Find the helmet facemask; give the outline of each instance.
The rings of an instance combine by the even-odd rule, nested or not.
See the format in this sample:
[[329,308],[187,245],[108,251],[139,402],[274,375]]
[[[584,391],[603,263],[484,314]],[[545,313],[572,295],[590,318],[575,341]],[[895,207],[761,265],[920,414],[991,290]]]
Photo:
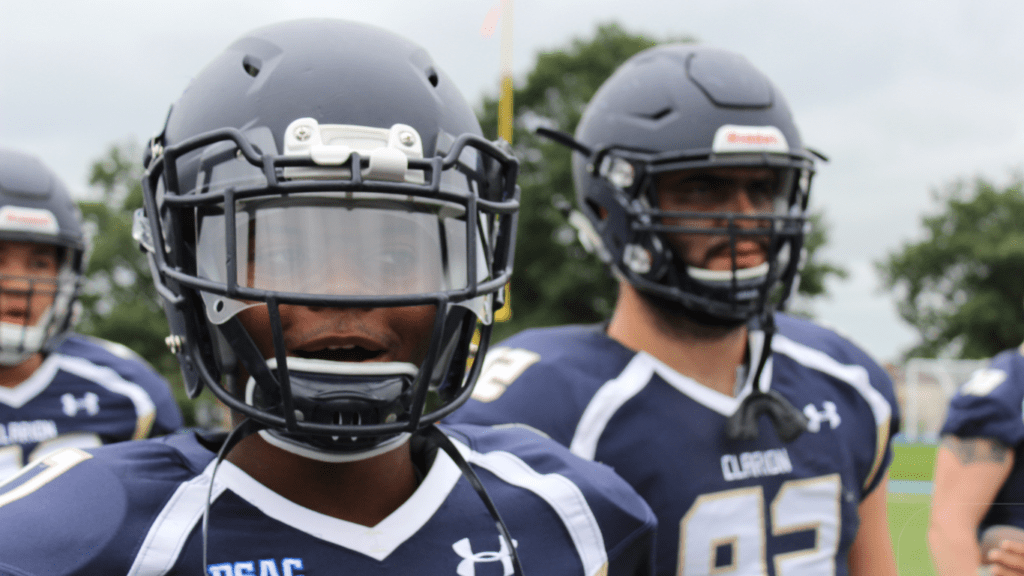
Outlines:
[[19,365],[32,355],[56,349],[74,322],[76,314],[75,304],[86,264],[86,242],[81,223],[81,214],[67,189],[57,176],[35,156],[0,147],[0,248],[5,262],[0,273],[0,365],[10,366]]
[[[681,152],[654,154],[608,147],[593,154],[588,168],[592,170],[591,191],[583,211],[592,223],[614,270],[663,310],[684,315],[704,325],[740,325],[755,316],[771,301],[778,308],[790,294],[796,280],[806,221],[805,211],[811,173],[808,159],[784,155],[698,155]],[[679,174],[711,179],[711,187],[730,184],[707,175],[731,169],[772,170],[777,186],[771,193],[770,205],[752,211],[736,212],[724,207],[731,199],[724,190],[717,193],[721,206],[708,205],[698,209],[681,209],[659,200],[658,183]],[[712,270],[686,257],[688,243],[712,243],[728,260],[728,265]],[[737,247],[756,241],[766,258],[758,265],[745,265]]]
[[[179,301],[194,304],[203,312],[181,314],[184,342],[179,357],[196,371],[190,394],[207,385],[231,408],[268,428],[261,432],[270,442],[305,456],[330,461],[361,459],[388,449],[409,434],[442,418],[467,399],[477,369],[467,372],[474,329],[489,334],[492,311],[509,276],[518,191],[514,184],[517,165],[504,151],[476,136],[438,137],[439,155],[425,160],[407,144],[420,138],[411,127],[399,124],[389,129],[318,124],[308,117],[291,124],[280,156],[267,129],[225,130],[196,137],[158,155],[147,178],[147,206],[138,237],[150,241],[157,280]],[[435,311],[424,358],[418,365],[404,361],[374,361],[372,350],[335,350],[305,358],[291,355],[282,322],[282,307],[329,308],[399,308],[430,305]],[[266,311],[273,344],[261,351],[238,318],[257,306]],[[290,146],[289,137],[299,135],[300,144],[331,134],[316,146]],[[227,390],[241,367],[249,379]],[[485,337],[476,355],[487,350]],[[182,166],[190,184],[183,186]]]
[[20,364],[32,355],[55,347],[72,323],[73,307],[81,281],[81,266],[77,263],[81,258],[81,252],[53,244],[33,242],[29,246],[44,246],[47,252],[53,250],[56,270],[52,273],[43,273],[24,276],[0,273],[0,309],[6,313],[11,309],[19,317],[15,320],[0,321],[0,365],[13,366]]

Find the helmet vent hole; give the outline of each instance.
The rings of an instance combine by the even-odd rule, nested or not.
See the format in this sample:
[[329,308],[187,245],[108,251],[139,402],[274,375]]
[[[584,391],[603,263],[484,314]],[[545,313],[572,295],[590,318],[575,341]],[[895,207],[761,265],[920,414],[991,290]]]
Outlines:
[[660,120],[670,114],[672,111],[671,107],[667,107],[648,115],[643,115],[653,120]]
[[432,68],[427,68],[427,78],[431,85],[436,88],[439,82],[439,77],[436,71]]
[[243,68],[247,74],[248,74],[252,77],[256,77],[259,73],[262,66],[261,62],[258,58],[248,55],[243,58]]

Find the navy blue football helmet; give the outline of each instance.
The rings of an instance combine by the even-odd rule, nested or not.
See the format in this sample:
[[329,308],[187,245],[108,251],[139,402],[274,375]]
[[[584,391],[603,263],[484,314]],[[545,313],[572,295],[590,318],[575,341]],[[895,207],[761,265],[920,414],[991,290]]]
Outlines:
[[[785,100],[769,79],[738,54],[707,47],[679,44],[653,47],[630,58],[598,89],[581,118],[574,137],[544,128],[537,131],[574,149],[573,172],[579,211],[569,216],[584,245],[593,250],[658,310],[688,318],[698,324],[731,328],[750,323],[764,330],[765,338],[760,358],[752,359],[756,387],[726,424],[728,438],[749,439],[758,436],[758,415],[767,414],[784,442],[792,441],[806,428],[806,418],[776,391],[760,389],[760,376],[770,354],[775,312],[795,290],[804,254],[807,203],[817,154],[804,147]],[[706,239],[716,255],[727,254],[729,269],[688,261],[687,252],[697,238]],[[745,198],[760,197],[757,209],[738,211],[737,178],[746,173]],[[671,200],[672,206],[661,204],[663,198],[677,198],[679,194],[719,200],[705,204],[718,207],[703,211],[691,207],[700,203]],[[750,257],[741,265],[740,245],[760,244],[765,260],[754,266]]]
[[[35,323],[0,322],[0,365],[17,365],[33,354],[54,349],[73,325],[75,302],[80,288],[85,265],[86,243],[81,224],[80,212],[63,182],[35,156],[0,147],[0,241],[25,242],[55,246],[58,254],[57,275],[53,278],[28,277],[16,278],[0,273],[2,280],[21,282],[21,287],[0,289],[0,304],[6,305],[14,300],[26,302],[25,318],[39,316]],[[41,313],[29,309],[41,301],[48,307]]]
[[[582,242],[660,308],[679,311],[703,324],[739,325],[757,316],[773,298],[776,307],[790,294],[798,274],[805,231],[805,217],[815,154],[804,148],[784,97],[772,82],[740,55],[718,49],[683,44],[657,46],[631,57],[599,88],[582,116],[574,138],[547,129],[538,131],[575,149],[573,171],[579,210],[570,220],[579,230]],[[777,173],[780,188],[773,212],[766,214],[679,212],[660,208],[656,187],[659,176],[684,169],[764,167]],[[768,238],[767,263],[753,268],[738,267],[734,256],[731,271],[712,271],[684,262],[667,237],[674,234],[704,234],[728,236],[733,246],[741,235]],[[700,220],[716,222],[703,227],[693,224]],[[757,222],[755,228],[742,224],[744,220]]]
[[[153,139],[145,162],[145,209],[137,214],[135,236],[148,253],[172,332],[170,342],[181,364],[188,392],[193,398],[205,385],[233,410],[257,422],[266,441],[307,457],[336,462],[362,458],[390,449],[409,435],[443,418],[468,398],[481,363],[472,361],[487,350],[493,312],[510,277],[518,206],[517,163],[504,143],[485,141],[473,112],[451,81],[419,46],[382,29],[338,20],[301,20],[259,28],[233,43],[195,78],[171,110],[162,133]],[[419,366],[403,362],[344,362],[288,356],[278,311],[281,305],[350,308],[405,307],[429,304],[437,309],[427,356]],[[251,306],[267,307],[276,351],[265,359],[237,316]],[[250,375],[249,382],[231,382],[241,367]],[[482,323],[479,345],[472,343],[477,323]],[[387,249],[400,239],[403,251]]]

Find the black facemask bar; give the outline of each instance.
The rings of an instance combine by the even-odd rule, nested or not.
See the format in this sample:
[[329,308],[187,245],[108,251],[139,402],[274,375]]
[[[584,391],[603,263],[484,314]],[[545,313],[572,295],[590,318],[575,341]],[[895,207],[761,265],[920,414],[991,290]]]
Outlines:
[[[614,147],[597,149],[590,157],[587,167],[600,186],[604,186],[625,217],[621,233],[626,245],[636,244],[648,251],[652,259],[650,272],[632,270],[625,261],[619,267],[630,282],[644,293],[658,298],[660,303],[681,302],[686,308],[701,311],[707,320],[721,319],[727,322],[742,322],[757,314],[781,284],[778,306],[787,298],[798,273],[806,221],[805,213],[813,169],[812,154],[713,154],[710,149],[680,152],[652,153]],[[655,184],[658,175],[683,170],[726,167],[752,167],[793,171],[788,190],[782,191],[789,213],[740,214],[728,212],[669,211],[658,207]],[[728,237],[732,261],[730,282],[727,287],[704,282],[685,273],[687,265],[671,248],[665,236],[675,234],[696,234]],[[761,237],[766,241],[768,270],[756,278],[744,280],[736,261],[736,242],[743,237]],[[714,220],[725,222],[725,226],[705,227],[666,223],[666,220]],[[743,227],[740,222],[754,222],[754,227]],[[779,258],[788,248],[788,258]]]
[[[55,246],[58,251],[56,276],[49,278],[37,276],[23,276],[0,274],[0,305],[5,306],[11,301],[24,303],[25,313],[17,322],[6,322],[4,334],[0,338],[0,356],[4,356],[4,363],[14,361],[16,357],[37,352],[47,352],[59,345],[65,333],[73,323],[74,303],[81,288],[84,249],[80,246],[67,246],[53,243],[47,239],[41,241],[36,237],[23,237],[15,235],[7,235],[1,240],[25,241]],[[34,324],[29,323],[33,314],[38,312],[42,313]]]
[[[828,160],[821,153],[808,148],[796,153],[715,153],[711,148],[680,151],[654,152],[614,145],[591,148],[565,132],[541,127],[535,133],[569,148],[587,159],[587,170],[599,188],[581,194],[588,206],[581,206],[607,252],[603,256],[646,296],[656,301],[659,307],[695,317],[703,323],[731,325],[742,323],[761,312],[777,286],[782,288],[776,307],[781,308],[793,290],[799,270],[805,224],[805,216],[815,159]],[[786,215],[753,215],[750,219],[770,222],[767,227],[746,232],[734,222],[749,217],[730,213],[686,213],[659,210],[654,192],[655,175],[666,172],[713,167],[761,167],[796,171],[788,202],[794,213]],[[735,237],[750,234],[769,238],[769,270],[760,280],[744,283],[734,276],[728,290],[716,289],[681,272],[686,266],[669,247],[662,235],[674,233],[729,234],[735,272]],[[663,224],[664,218],[697,219],[727,215],[727,227],[718,229],[674,226]],[[631,244],[645,249],[651,257],[651,269],[644,274],[630,270],[624,249]],[[788,260],[780,270],[777,256],[788,246]],[[604,216],[598,213],[602,207],[596,197],[614,205]],[[623,162],[623,171],[608,170],[616,160]],[[756,297],[736,298],[739,293],[749,294],[748,287],[756,291]]]
[[[50,278],[28,277],[0,274],[0,306],[7,307],[11,302],[23,304],[24,311],[15,322],[4,322],[4,332],[0,337],[0,351],[17,355],[38,352],[67,318],[60,318],[52,308],[56,306],[60,288],[58,277]],[[33,324],[31,317],[35,314],[40,314]],[[17,288],[5,287],[17,284]]]
[[[224,127],[160,150],[159,138],[153,142],[144,180],[145,218],[149,228],[139,235],[149,252],[158,291],[167,303],[170,316],[177,316],[178,353],[187,379],[193,374],[190,394],[197,394],[205,384],[232,409],[268,426],[294,435],[377,437],[412,431],[446,416],[468,398],[482,362],[473,362],[467,378],[457,363],[466,362],[474,323],[472,315],[449,313],[460,302],[491,294],[500,307],[500,292],[510,278],[519,192],[515,184],[519,163],[499,146],[471,133],[457,137],[444,157],[408,160],[409,170],[423,171],[424,184],[363,179],[361,171],[370,161],[354,152],[340,168],[348,168],[348,175],[327,179],[285,180],[284,167],[319,167],[307,157],[260,154],[240,130]],[[225,283],[200,278],[196,270],[194,232],[197,211],[219,206],[225,217],[225,254],[235,254],[235,201],[310,193],[351,191],[394,195],[395,202],[412,197],[453,203],[465,207],[467,284],[464,288],[430,293],[384,296],[332,296],[263,290],[238,285],[235,261],[228,260]],[[279,305],[326,307],[397,307],[433,304],[436,314],[428,353],[413,385],[407,421],[373,425],[326,424],[296,420],[280,323]],[[265,183],[179,195],[178,161],[190,153],[221,142],[233,143],[238,157],[261,170]],[[219,326],[220,336],[214,334],[202,314],[204,309],[200,291],[266,304],[270,316],[278,370],[275,378],[236,317]],[[281,404],[279,414],[254,409],[218,384],[223,375],[231,382],[239,362],[263,385],[279,389]],[[446,170],[456,170],[477,183],[458,193],[441,190],[441,174]],[[443,388],[447,403],[428,414],[422,414],[430,386]],[[437,365],[447,336],[459,339],[458,350],[447,358],[447,366]],[[465,148],[473,148],[482,159],[481,166],[472,167],[458,161]],[[488,273],[478,282],[476,250],[482,244]],[[476,359],[486,352],[491,327],[483,324]],[[230,344],[215,356],[218,336]],[[489,229],[482,235],[481,220]],[[161,177],[166,187],[159,187]]]

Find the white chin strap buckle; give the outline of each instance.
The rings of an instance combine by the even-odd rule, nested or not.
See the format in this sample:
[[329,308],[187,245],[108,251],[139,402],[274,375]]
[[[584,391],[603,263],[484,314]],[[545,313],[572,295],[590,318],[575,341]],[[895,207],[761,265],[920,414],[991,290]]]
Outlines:
[[361,158],[369,158],[369,167],[361,170],[361,174],[364,179],[424,184],[425,180],[422,170],[408,170],[408,159],[423,159],[422,139],[415,129],[405,124],[396,124],[389,128],[381,128],[336,124],[320,124],[314,118],[300,118],[290,124],[284,133],[284,155],[308,157],[320,168],[296,167],[285,167],[283,174],[286,179],[320,179],[351,178],[351,169],[341,167],[355,151]]

